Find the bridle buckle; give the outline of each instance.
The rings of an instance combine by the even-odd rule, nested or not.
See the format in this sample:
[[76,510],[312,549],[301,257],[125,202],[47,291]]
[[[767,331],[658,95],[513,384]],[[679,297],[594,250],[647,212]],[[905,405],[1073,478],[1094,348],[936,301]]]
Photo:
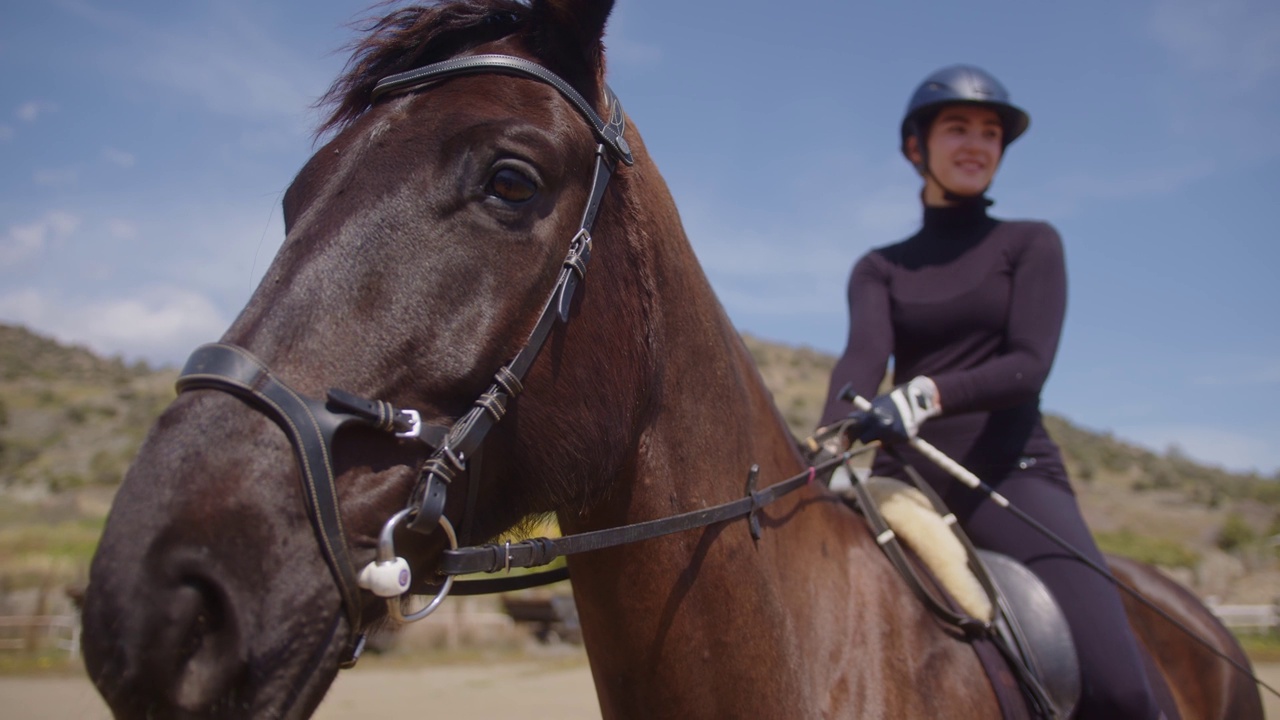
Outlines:
[[408,439],[415,439],[420,438],[423,426],[420,413],[416,410],[412,409],[401,409],[400,414],[408,416],[410,424],[410,428],[404,431],[395,433],[396,437]]

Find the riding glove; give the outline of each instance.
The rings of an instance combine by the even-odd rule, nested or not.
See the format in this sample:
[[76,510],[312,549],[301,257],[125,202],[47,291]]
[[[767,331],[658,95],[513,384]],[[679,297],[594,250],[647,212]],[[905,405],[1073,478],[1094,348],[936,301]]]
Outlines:
[[872,400],[870,410],[854,413],[849,417],[855,421],[852,427],[858,429],[858,439],[868,443],[873,440],[892,441],[908,441],[915,438],[924,421],[941,413],[941,407],[937,387],[929,377],[920,376]]

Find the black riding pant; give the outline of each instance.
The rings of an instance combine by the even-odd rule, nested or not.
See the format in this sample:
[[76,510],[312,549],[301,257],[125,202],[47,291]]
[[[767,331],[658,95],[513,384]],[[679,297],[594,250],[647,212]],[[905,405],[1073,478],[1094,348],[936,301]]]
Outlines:
[[[960,520],[960,524],[976,546],[1002,553],[1023,563],[1042,580],[1062,608],[1072,634],[1082,673],[1082,697],[1076,714],[1077,718],[1131,720],[1160,717],[1160,706],[1148,680],[1141,649],[1129,625],[1116,585],[1004,508],[948,477],[944,478],[929,473],[931,483]],[[1106,567],[1065,478],[1039,470],[1015,470],[994,489],[1099,566]],[[1176,707],[1164,708],[1167,718],[1177,718]],[[1168,689],[1160,686],[1158,696],[1169,699]]]

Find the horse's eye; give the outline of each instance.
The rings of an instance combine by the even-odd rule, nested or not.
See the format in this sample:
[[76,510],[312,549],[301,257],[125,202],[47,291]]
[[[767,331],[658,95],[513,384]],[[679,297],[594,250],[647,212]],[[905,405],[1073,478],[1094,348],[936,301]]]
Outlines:
[[510,203],[522,203],[532,199],[537,190],[537,183],[525,174],[513,168],[500,168],[492,176],[486,189],[488,194]]

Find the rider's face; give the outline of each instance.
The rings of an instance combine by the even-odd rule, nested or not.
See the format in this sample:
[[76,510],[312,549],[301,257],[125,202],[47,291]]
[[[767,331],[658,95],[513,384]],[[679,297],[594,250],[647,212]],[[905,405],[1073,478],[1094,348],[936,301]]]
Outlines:
[[[986,191],[993,179],[1002,155],[1003,126],[997,113],[991,109],[972,105],[954,105],[943,108],[931,125],[927,140],[929,151],[929,173],[925,175],[926,185],[925,194],[927,204],[947,204],[943,199],[944,189],[961,196],[977,196]],[[919,154],[913,142],[908,148],[913,160],[919,165]]]

